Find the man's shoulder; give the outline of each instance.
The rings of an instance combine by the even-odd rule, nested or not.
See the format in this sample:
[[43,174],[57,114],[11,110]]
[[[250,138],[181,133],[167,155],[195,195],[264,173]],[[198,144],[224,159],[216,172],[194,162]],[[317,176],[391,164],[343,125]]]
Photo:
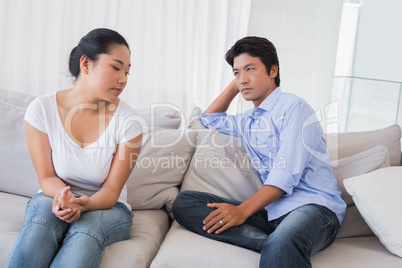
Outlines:
[[284,102],[288,102],[290,103],[297,102],[305,102],[305,100],[299,96],[293,93],[287,92],[282,92],[280,99]]
[[308,103],[302,98],[297,95],[293,93],[287,92],[282,92],[282,93],[277,103],[277,109],[281,108],[282,109],[289,109],[289,108],[301,105],[301,106],[305,106],[309,107]]

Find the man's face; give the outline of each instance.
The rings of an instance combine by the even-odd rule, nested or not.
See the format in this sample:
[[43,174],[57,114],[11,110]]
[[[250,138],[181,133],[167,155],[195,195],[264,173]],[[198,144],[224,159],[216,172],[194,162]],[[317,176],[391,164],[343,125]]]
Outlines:
[[244,53],[234,58],[233,67],[233,72],[235,76],[236,82],[240,92],[247,101],[252,101],[255,107],[258,107],[267,96],[277,87],[274,80],[277,75],[277,67],[273,66],[269,75],[267,72],[265,66],[258,57],[251,57],[248,53]]

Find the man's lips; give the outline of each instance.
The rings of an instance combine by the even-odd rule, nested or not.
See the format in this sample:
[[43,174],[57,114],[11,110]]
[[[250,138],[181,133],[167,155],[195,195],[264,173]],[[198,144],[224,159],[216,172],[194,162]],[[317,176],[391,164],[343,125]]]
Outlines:
[[252,89],[250,88],[244,88],[240,91],[245,92],[250,91]]

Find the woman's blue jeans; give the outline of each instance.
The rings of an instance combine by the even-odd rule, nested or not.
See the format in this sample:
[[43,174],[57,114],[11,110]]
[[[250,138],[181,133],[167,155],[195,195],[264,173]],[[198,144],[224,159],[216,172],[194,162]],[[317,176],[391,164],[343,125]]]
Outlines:
[[340,226],[336,214],[327,208],[316,204],[310,204],[304,205],[275,220],[268,221],[266,209],[262,209],[247,219],[244,224],[231,228],[220,234],[208,233],[202,229],[204,218],[215,209],[207,207],[207,203],[227,203],[235,205],[239,205],[241,202],[231,199],[224,198],[208,193],[193,191],[183,191],[176,198],[173,205],[173,213],[177,222],[188,229],[196,233],[209,238],[246,248],[261,253],[260,267],[276,267],[280,268],[287,267],[311,267],[310,259],[311,255],[331,245],[335,238],[338,230]]
[[133,214],[124,204],[118,203],[110,209],[106,210],[100,210],[83,213],[78,221],[70,224],[59,219],[52,213],[52,206],[53,198],[47,197],[42,193],[37,194],[28,202],[25,213],[25,221],[21,232],[9,256],[6,267],[98,267],[103,249],[109,244],[123,240],[128,239],[132,223]]

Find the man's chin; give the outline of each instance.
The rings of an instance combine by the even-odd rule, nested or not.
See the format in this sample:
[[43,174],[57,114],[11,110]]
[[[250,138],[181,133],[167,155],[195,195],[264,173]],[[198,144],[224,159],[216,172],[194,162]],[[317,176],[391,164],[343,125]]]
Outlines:
[[248,94],[242,94],[243,98],[247,101],[252,101],[253,100],[252,96],[251,96]]

